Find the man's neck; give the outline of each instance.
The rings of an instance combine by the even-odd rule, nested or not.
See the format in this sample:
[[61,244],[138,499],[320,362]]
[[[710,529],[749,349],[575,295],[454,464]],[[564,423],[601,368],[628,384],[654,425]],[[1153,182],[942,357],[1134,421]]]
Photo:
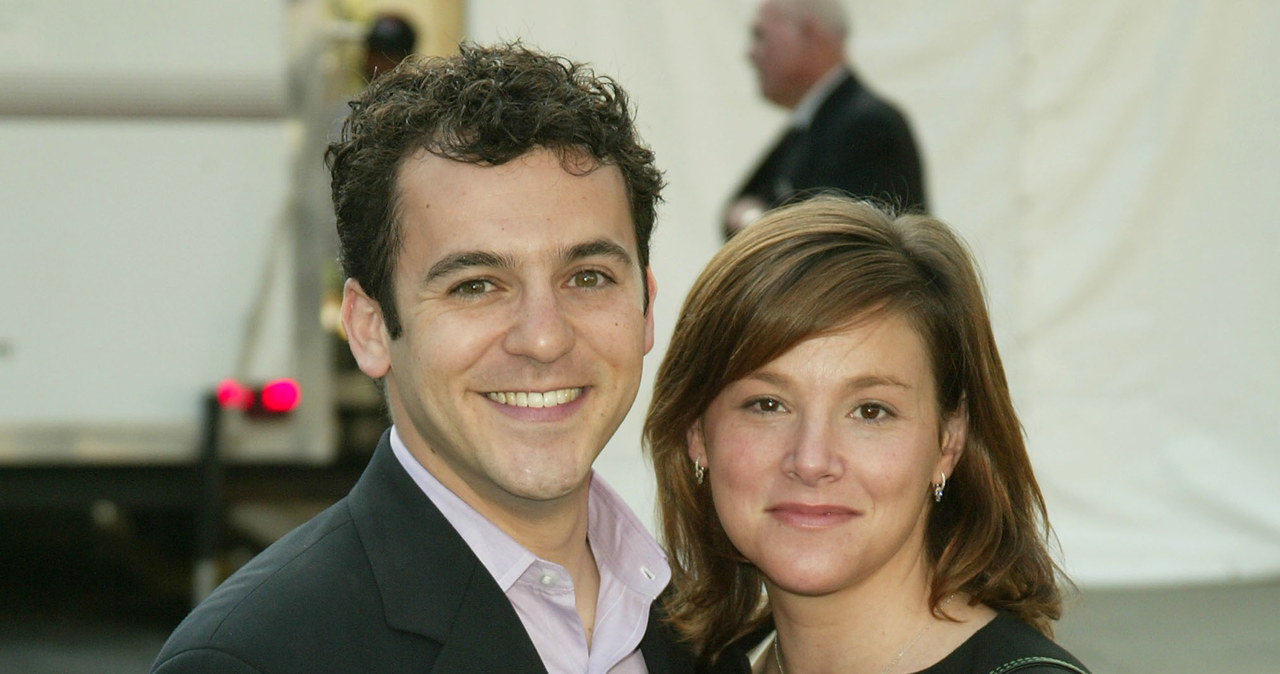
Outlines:
[[481,512],[515,540],[539,558],[557,564],[566,570],[573,582],[576,609],[582,624],[588,648],[592,641],[600,583],[600,573],[588,537],[589,511],[588,507],[589,489],[583,489],[580,508],[559,508],[556,513],[542,513],[536,517],[523,516],[508,518],[503,515]]
[[[411,476],[437,505],[473,549],[497,580],[515,567],[489,565],[502,559],[512,562],[510,543],[542,560],[563,568],[571,580],[575,597],[575,605],[588,646],[592,639],[595,622],[595,611],[602,582],[597,562],[589,540],[594,474],[590,474],[579,486],[561,497],[542,501],[518,497],[496,488],[481,493],[454,471],[442,469],[438,464],[441,459],[431,451],[417,451],[404,442],[398,428],[393,430],[391,436],[392,451]],[[490,538],[471,540],[477,533],[477,528],[464,522],[469,516],[483,521]],[[510,542],[490,549],[487,542],[498,538]],[[494,528],[506,536],[493,537]]]
[[590,479],[573,492],[562,497],[548,501],[532,501],[504,493],[481,494],[452,472],[431,469],[437,458],[428,452],[422,456],[410,449],[416,459],[446,487],[490,522],[537,557],[563,567],[573,582],[576,609],[582,623],[584,635],[589,645],[592,637],[600,585],[600,575],[588,539]]
[[848,70],[844,63],[838,63],[826,71],[812,83],[806,92],[792,109],[791,120],[791,125],[795,127],[807,127],[818,109]]
[[464,498],[479,512],[523,546],[540,558],[561,565],[572,572],[575,566],[591,556],[587,538],[589,521],[589,482],[574,493],[550,502],[524,502],[504,504],[494,499]]

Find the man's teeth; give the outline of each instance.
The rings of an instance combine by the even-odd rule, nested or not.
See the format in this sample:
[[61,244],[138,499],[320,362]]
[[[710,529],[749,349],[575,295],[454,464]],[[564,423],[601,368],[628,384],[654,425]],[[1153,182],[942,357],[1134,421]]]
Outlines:
[[567,403],[579,397],[582,392],[582,388],[578,387],[544,392],[492,392],[487,394],[488,398],[498,403],[520,407],[539,408],[546,408],[553,407]]

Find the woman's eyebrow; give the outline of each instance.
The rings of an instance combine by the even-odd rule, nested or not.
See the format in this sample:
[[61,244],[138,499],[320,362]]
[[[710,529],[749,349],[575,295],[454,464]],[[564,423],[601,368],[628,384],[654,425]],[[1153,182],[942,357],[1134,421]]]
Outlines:
[[854,390],[886,386],[910,390],[915,388],[910,384],[888,375],[871,374],[858,377],[850,381],[848,385],[849,389]]
[[[846,388],[850,390],[858,390],[877,387],[892,387],[910,390],[913,386],[889,375],[871,374],[856,377],[846,382]],[[791,378],[777,373],[765,370],[756,372],[744,378],[780,386],[792,382]]]

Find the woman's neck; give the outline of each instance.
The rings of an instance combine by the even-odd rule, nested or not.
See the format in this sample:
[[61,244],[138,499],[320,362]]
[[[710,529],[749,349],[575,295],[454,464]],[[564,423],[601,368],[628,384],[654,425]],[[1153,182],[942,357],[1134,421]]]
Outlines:
[[789,593],[773,585],[769,585],[769,595],[780,644],[779,655],[786,674],[802,674],[810,672],[827,672],[879,674],[886,665],[900,661],[936,620],[930,608],[928,575],[922,562],[893,574],[890,569],[882,569],[879,575],[836,593],[819,596],[806,596]]

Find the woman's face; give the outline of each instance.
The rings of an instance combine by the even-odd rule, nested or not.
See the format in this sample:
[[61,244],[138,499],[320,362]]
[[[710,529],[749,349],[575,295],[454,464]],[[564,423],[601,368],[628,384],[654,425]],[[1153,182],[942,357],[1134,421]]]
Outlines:
[[869,318],[839,332],[806,340],[750,375],[727,386],[689,432],[690,457],[706,466],[715,507],[727,534],[738,550],[761,570],[770,589],[805,595],[823,595],[879,578],[897,585],[924,567],[923,539],[927,510],[932,504],[931,486],[944,470],[949,477],[964,446],[965,422],[962,413],[941,420],[930,361],[921,338],[906,320],[894,314]]

